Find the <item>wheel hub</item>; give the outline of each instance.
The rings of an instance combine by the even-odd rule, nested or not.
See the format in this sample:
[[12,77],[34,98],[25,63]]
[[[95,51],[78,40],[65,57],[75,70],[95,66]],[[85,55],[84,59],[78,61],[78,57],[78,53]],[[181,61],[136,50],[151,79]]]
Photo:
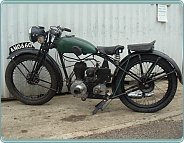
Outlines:
[[31,80],[32,73],[28,73],[27,76],[27,81],[28,83],[33,85],[39,82],[39,75],[36,73],[33,79]]
[[[151,80],[150,78],[147,78],[147,80],[146,80],[146,77],[143,77],[141,78],[141,81],[144,81],[139,83],[139,87],[142,92],[147,93],[151,92],[154,88],[155,84],[154,84],[154,81],[148,83],[145,82]],[[146,81],[145,81],[146,80]]]

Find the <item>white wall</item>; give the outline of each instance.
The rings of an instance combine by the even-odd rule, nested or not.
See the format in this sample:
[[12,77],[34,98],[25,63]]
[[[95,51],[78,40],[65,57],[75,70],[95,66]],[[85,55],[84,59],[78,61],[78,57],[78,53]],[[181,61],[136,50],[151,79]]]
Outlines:
[[[2,91],[1,98],[11,97],[5,85],[4,76],[6,67],[9,61],[5,58],[8,56],[8,48],[12,45],[24,41],[29,41],[28,34],[28,30],[31,26],[40,25],[44,26],[48,30],[51,25],[60,25],[72,29],[72,34],[74,34],[78,37],[85,39],[96,45],[110,46],[113,45],[122,45],[126,46],[129,44],[150,42],[156,39],[155,49],[164,52],[174,59],[181,69],[182,68],[183,54],[183,9],[182,5],[176,4],[172,4],[168,9],[168,23],[162,23],[157,21],[157,5],[145,4],[47,4],[2,4],[1,36],[1,93]],[[127,50],[124,50],[122,57],[127,54]],[[55,58],[54,50],[50,53]],[[36,44],[37,49],[40,44]]]

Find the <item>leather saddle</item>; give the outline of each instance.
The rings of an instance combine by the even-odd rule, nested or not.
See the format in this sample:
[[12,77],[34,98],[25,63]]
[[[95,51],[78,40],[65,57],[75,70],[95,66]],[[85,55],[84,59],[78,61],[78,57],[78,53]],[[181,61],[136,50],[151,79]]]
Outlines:
[[136,44],[128,45],[128,50],[132,51],[141,52],[152,51],[154,49],[154,45],[156,41],[155,39],[153,42],[149,43],[140,44]]

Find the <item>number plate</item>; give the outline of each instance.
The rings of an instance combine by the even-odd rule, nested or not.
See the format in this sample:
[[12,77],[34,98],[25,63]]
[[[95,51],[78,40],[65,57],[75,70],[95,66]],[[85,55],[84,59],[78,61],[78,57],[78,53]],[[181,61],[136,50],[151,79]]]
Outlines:
[[26,48],[34,48],[35,50],[35,48],[31,42],[22,42],[24,43],[19,43],[14,45],[9,48],[9,54],[10,54],[18,50]]

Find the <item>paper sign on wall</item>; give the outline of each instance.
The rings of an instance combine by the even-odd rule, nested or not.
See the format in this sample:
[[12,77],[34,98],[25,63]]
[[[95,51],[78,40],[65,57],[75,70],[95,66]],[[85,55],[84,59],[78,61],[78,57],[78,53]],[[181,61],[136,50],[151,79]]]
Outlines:
[[168,22],[167,15],[167,5],[158,4],[158,21],[163,22]]

